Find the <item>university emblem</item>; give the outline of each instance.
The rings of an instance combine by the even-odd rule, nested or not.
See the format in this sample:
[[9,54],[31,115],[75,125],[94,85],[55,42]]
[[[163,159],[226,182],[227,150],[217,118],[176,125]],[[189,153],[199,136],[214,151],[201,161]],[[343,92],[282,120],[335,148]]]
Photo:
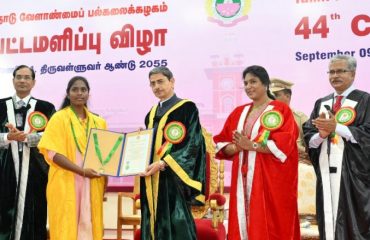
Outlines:
[[226,27],[230,27],[235,26],[239,22],[248,19],[248,14],[250,10],[251,6],[251,0],[206,0],[206,9],[209,21],[214,22],[221,26]]

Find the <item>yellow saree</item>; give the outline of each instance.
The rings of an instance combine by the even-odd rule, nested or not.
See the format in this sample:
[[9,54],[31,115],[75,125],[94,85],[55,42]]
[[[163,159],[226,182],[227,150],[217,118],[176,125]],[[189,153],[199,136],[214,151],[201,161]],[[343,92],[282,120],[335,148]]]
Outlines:
[[[61,168],[51,160],[47,152],[54,152],[63,155],[75,164],[78,164],[78,159],[83,159],[87,143],[87,134],[91,128],[97,128],[106,129],[106,124],[105,120],[89,112],[85,109],[87,116],[86,123],[82,124],[70,107],[67,107],[54,114],[45,130],[38,147],[50,166],[48,178],[47,195],[49,220],[50,236],[52,240],[77,240],[78,232],[78,225],[77,220],[79,216],[77,209],[83,209],[76,206],[76,175],[72,172]],[[103,215],[102,208],[104,189],[104,177],[90,179],[90,196],[92,235],[94,240],[101,240],[103,237]]]

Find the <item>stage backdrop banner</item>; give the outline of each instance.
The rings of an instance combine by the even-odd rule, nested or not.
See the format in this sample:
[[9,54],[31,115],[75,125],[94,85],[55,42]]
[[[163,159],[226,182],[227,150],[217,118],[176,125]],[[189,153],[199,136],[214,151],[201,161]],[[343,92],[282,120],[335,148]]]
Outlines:
[[[250,65],[263,65],[271,76],[294,82],[292,107],[309,114],[317,98],[332,92],[328,79],[328,59],[336,54],[351,54],[358,59],[358,68],[354,85],[369,92],[368,69],[370,62],[370,5],[362,1],[338,0],[311,0],[271,1],[267,0],[225,1],[214,0],[166,1],[151,0],[145,1],[23,1],[15,0],[10,3],[0,3],[0,98],[13,95],[12,72],[16,65],[24,64],[32,66],[36,72],[36,84],[32,94],[36,97],[50,101],[59,107],[64,97],[67,83],[73,76],[80,75],[87,78],[91,86],[89,109],[107,119],[109,130],[129,132],[144,126],[144,118],[151,106],[158,103],[149,86],[148,73],[154,66],[167,66],[174,72],[176,93],[179,97],[192,99],[198,106],[202,123],[207,130],[215,134],[220,131],[227,116],[235,107],[249,101],[244,92],[241,74],[244,68]],[[110,185],[132,185],[132,178],[110,178]],[[225,185],[229,185],[230,169],[228,164]]]

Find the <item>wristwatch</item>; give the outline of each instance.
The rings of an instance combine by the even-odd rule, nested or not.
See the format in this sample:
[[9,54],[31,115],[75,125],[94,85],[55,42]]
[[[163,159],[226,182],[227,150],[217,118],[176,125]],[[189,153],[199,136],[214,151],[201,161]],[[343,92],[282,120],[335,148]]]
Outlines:
[[257,149],[259,145],[257,144],[259,143],[254,142],[252,143],[252,147],[255,151]]

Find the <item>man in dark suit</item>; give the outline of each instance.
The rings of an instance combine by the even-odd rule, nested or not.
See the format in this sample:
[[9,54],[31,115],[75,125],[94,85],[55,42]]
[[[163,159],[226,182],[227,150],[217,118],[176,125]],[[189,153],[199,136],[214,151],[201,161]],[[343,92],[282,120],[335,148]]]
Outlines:
[[337,55],[330,60],[328,74],[330,83],[334,90],[331,94],[317,100],[309,120],[303,125],[304,136],[306,143],[309,148],[309,154],[317,175],[317,191],[316,195],[317,201],[317,217],[321,239],[333,239],[337,240],[348,239],[355,240],[370,239],[370,136],[370,94],[354,88],[353,84],[356,72],[356,59],[346,55]]
[[196,239],[196,230],[190,207],[194,204],[204,205],[205,195],[206,150],[197,107],[192,101],[177,97],[174,91],[175,78],[170,70],[166,67],[158,67],[151,70],[149,74],[149,84],[154,94],[160,102],[155,104],[145,118],[146,128],[155,128],[154,151],[148,167],[141,181],[141,239],[146,240],[152,239],[171,240],[185,239],[189,240]]
[[51,116],[55,111],[54,105],[48,102],[36,99],[31,96],[31,91],[35,84],[35,73],[33,69],[25,65],[20,65],[13,71],[13,83],[16,93],[11,97],[0,99],[0,240],[17,240],[22,239],[33,240],[46,240],[46,224],[47,214],[46,195],[45,195],[48,176],[48,167],[42,155],[38,152],[37,145],[42,135],[43,130]]

